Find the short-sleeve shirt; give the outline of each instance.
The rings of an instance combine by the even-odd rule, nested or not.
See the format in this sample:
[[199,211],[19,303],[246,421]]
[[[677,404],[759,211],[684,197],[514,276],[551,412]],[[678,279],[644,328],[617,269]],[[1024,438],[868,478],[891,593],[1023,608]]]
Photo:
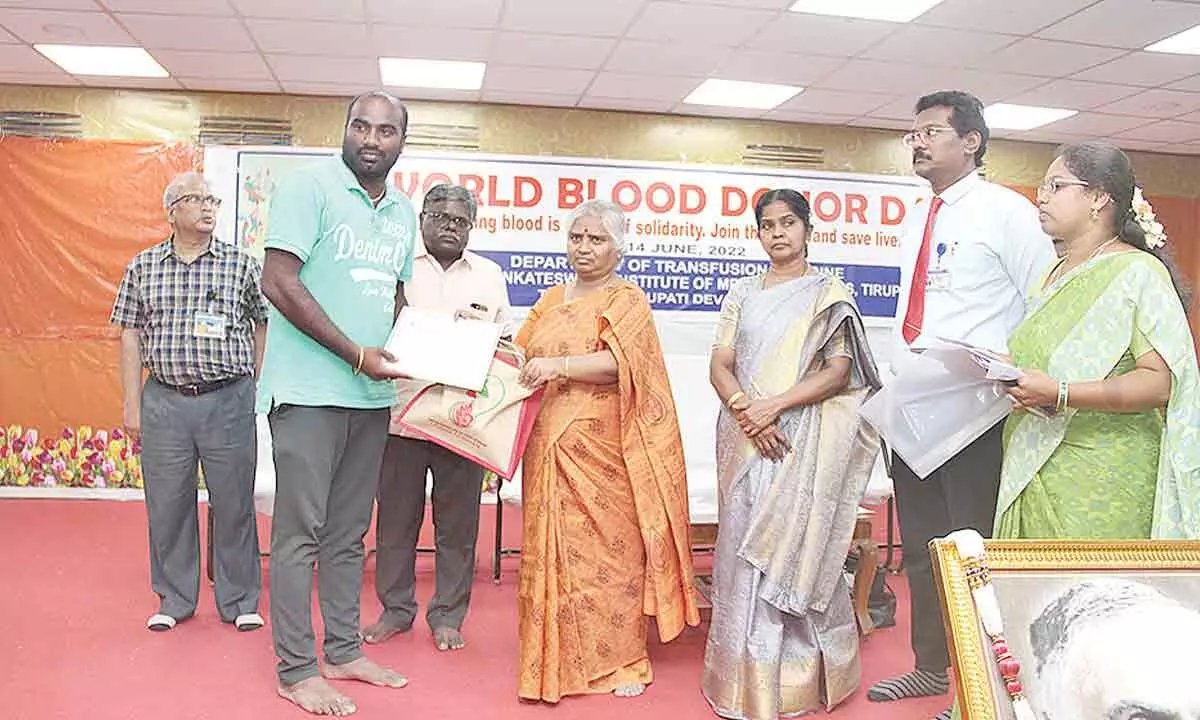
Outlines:
[[[254,325],[267,321],[267,306],[261,291],[261,265],[254,257],[213,237],[206,249],[189,263],[178,256],[171,237],[137,254],[125,270],[111,314],[111,322],[123,328],[139,330],[142,364],[157,381],[174,386],[205,384],[255,373]],[[198,329],[198,319],[205,323]]]
[[[291,253],[303,262],[298,277],[337,328],[362,348],[384,346],[393,325],[397,286],[411,278],[416,219],[410,200],[390,184],[377,208],[340,156],[303,167],[284,179],[271,197],[265,248]],[[375,381],[353,372],[354,368],[289,322],[278,310],[272,307],[260,383],[258,407],[262,413],[279,404],[380,410],[391,406],[395,395],[391,381]]]

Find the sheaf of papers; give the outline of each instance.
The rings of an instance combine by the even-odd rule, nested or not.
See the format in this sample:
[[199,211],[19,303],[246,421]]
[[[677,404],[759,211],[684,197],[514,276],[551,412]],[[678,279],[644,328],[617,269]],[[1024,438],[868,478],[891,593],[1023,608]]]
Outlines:
[[401,311],[385,346],[397,361],[387,364],[389,369],[414,379],[477,391],[483,388],[501,336],[502,328],[496,323],[464,318],[457,319],[449,315],[406,305]]
[[992,376],[1019,378],[1019,372],[997,355],[958,343],[942,343],[904,360],[899,374],[889,379],[883,388],[862,405],[860,413],[919,477],[924,478],[1008,415],[1012,408],[1005,383],[1011,381]]
[[976,364],[985,370],[985,377],[990,380],[994,380],[1002,382],[1013,382],[1021,377],[1022,373],[1005,358],[984,348],[980,348],[958,341],[937,337],[936,342],[947,348],[959,349],[966,352]]

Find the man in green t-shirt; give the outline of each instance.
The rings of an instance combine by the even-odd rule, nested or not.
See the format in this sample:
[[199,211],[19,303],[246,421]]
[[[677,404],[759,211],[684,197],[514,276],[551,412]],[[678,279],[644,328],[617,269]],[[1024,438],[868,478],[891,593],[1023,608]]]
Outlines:
[[[349,107],[341,157],[318,161],[283,180],[271,200],[262,289],[272,305],[259,390],[259,411],[269,413],[277,480],[270,558],[270,613],[280,695],[313,714],[348,715],[356,710],[353,702],[332,687],[325,679],[351,679],[388,687],[403,687],[406,678],[365,658],[359,634],[364,549],[362,540],[370,525],[394,393],[388,362],[395,359],[382,347],[405,300],[404,283],[410,279],[417,221],[409,200],[386,180],[404,145],[408,110],[390,94],[375,92],[357,97]],[[318,596],[325,624],[324,669],[318,668],[311,614],[311,592],[314,563],[319,571]]]

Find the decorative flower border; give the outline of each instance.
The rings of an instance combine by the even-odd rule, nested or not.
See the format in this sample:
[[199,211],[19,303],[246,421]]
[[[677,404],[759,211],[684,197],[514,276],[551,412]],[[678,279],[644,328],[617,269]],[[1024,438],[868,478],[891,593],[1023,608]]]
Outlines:
[[121,488],[143,488],[143,483],[138,444],[129,442],[121,429],[94,429],[90,426],[69,427],[54,435],[41,435],[37,428],[24,428],[18,424],[0,428],[0,486],[34,487]]

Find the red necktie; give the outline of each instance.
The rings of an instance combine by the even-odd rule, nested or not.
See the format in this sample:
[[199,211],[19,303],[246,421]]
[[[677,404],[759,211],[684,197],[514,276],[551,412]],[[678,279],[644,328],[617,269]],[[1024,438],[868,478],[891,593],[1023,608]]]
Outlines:
[[921,334],[924,316],[926,287],[928,279],[928,268],[932,235],[935,217],[944,201],[938,196],[933,196],[926,223],[924,227],[922,242],[914,269],[907,311],[903,322],[902,335],[905,341],[910,344]]

